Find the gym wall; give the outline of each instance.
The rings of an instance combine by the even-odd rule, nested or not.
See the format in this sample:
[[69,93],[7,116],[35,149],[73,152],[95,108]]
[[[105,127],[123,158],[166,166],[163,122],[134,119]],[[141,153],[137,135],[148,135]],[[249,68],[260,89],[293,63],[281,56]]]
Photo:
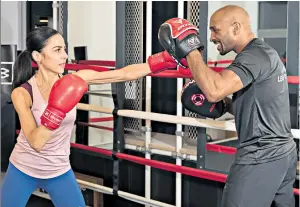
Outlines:
[[[89,60],[115,60],[116,46],[116,2],[112,1],[94,1],[86,2],[68,1],[68,51],[70,60],[75,58],[74,53],[74,47],[79,46],[87,46],[87,56]],[[111,143],[112,141],[113,133],[109,131],[97,129],[89,127],[89,145],[93,146],[105,143]],[[100,106],[113,108],[114,106],[112,98],[95,96],[91,95],[89,101],[90,104],[100,105]],[[111,84],[102,84],[104,85],[90,86],[90,90],[111,90]],[[108,114],[104,114],[93,112],[89,112],[89,117],[106,117],[111,116]],[[100,124],[103,126],[113,127],[113,122],[104,122]]]
[[24,50],[26,45],[25,43],[26,29],[26,2],[14,1],[3,1],[5,2],[1,2],[1,44],[3,45],[7,44],[10,45],[14,44],[17,45],[17,50]]

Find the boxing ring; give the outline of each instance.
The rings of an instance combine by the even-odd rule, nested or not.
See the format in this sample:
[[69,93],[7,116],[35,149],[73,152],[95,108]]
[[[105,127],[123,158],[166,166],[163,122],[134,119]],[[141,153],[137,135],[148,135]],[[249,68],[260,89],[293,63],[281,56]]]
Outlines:
[[[96,128],[113,132],[116,129],[92,123],[99,122],[107,122],[111,121],[115,122],[113,127],[121,127],[116,125],[119,119],[124,118],[132,118],[146,120],[146,124],[141,130],[143,134],[128,133],[124,135],[124,148],[131,150],[142,152],[146,157],[139,157],[120,152],[121,150],[114,149],[115,137],[110,149],[104,149],[101,145],[97,146],[88,146],[83,144],[71,143],[71,147],[100,154],[115,161],[124,160],[145,166],[145,187],[149,189],[144,193],[151,192],[151,186],[149,181],[150,177],[150,168],[154,168],[176,173],[176,196],[177,206],[181,206],[180,202],[182,189],[180,188],[182,183],[181,176],[186,175],[198,178],[222,183],[226,182],[227,174],[212,171],[208,168],[217,168],[212,160],[208,162],[198,169],[181,165],[182,160],[186,160],[197,161],[197,141],[190,139],[181,131],[181,127],[185,125],[204,128],[236,132],[234,120],[224,121],[183,116],[180,113],[181,109],[180,98],[181,88],[179,88],[177,93],[178,97],[178,115],[173,115],[150,112],[150,107],[146,107],[146,111],[112,108],[108,108],[97,105],[80,103],[76,106],[79,111],[93,112],[97,112],[110,115],[109,117],[91,118],[88,123],[78,121],[77,125]],[[152,199],[150,194],[146,197],[136,195],[118,189],[118,184],[114,184],[113,188],[77,179],[78,184],[82,187],[105,194],[118,196],[131,201],[145,205],[154,206],[175,206]],[[234,137],[233,138],[209,142],[202,140],[204,144],[201,148],[207,153],[206,159],[210,159],[209,153],[216,152],[225,155],[234,156],[236,149],[235,147],[222,145],[222,142],[236,142],[238,138]],[[101,72],[110,70],[110,68],[96,65],[104,63],[101,61],[85,61],[84,62],[79,61],[80,64],[67,64],[65,69],[70,72],[85,69],[91,69]],[[177,133],[174,135],[151,132],[151,121],[163,122],[177,124]],[[157,74],[150,74],[146,78],[147,81],[150,77],[171,78],[193,78],[189,75],[185,75],[181,74],[175,70],[168,70]],[[175,164],[168,163],[151,159],[152,154],[155,154],[172,157],[177,160]],[[86,95],[96,95],[102,97],[112,97],[115,95],[106,90],[98,90],[94,91],[88,91]],[[299,76],[288,76],[288,84],[299,84]],[[225,165],[225,171],[229,171],[230,161],[218,167],[217,171],[224,171]],[[300,139],[300,129],[292,129],[292,133],[296,139]],[[299,196],[299,189],[294,188],[294,192],[295,196]],[[146,105],[150,105],[149,91],[148,93]],[[145,85],[149,90],[151,86],[149,83]],[[119,172],[111,172],[118,177]],[[224,68],[212,68],[220,71]],[[32,67],[37,67],[34,63]]]
[[[213,129],[231,132],[236,132],[234,120],[205,119],[187,111],[183,114],[182,105],[180,99],[182,87],[185,79],[190,80],[192,75],[184,75],[174,70],[169,70],[156,74],[150,74],[144,78],[145,96],[145,110],[141,109],[141,94],[142,81],[138,80],[121,84],[112,84],[112,90],[89,90],[84,97],[95,96],[112,98],[114,102],[114,108],[91,104],[87,104],[85,98],[77,106],[78,112],[87,116],[88,112],[95,112],[107,114],[107,117],[95,117],[84,120],[77,120],[76,127],[79,131],[88,127],[113,133],[113,139],[111,143],[91,146],[80,138],[71,143],[71,150],[79,150],[85,153],[94,153],[99,155],[95,160],[106,160],[111,163],[108,170],[112,175],[108,185],[95,184],[81,179],[77,179],[78,184],[83,188],[104,194],[118,197],[147,206],[177,206],[181,206],[185,195],[183,183],[184,177],[189,177],[201,180],[224,184],[236,151],[237,137],[226,138],[219,140],[208,141],[208,137],[200,129]],[[164,79],[176,79],[177,86],[176,115],[157,113],[151,112],[151,97],[152,77]],[[153,190],[156,186],[151,184],[153,169],[157,169],[175,174],[175,198],[174,202],[166,202],[153,198]],[[124,173],[119,166],[122,161],[144,167],[144,190],[143,195],[136,195],[132,189],[126,190],[121,188],[120,176]],[[117,61],[81,60],[75,60],[70,64],[66,64],[66,72],[89,69],[101,72],[118,68]],[[152,22],[152,16],[151,9],[147,9],[146,41],[138,36],[134,36],[139,41],[135,42],[124,38],[117,39],[137,48],[144,40],[146,44],[146,57],[152,54],[151,46]],[[175,134],[152,132],[152,121],[176,124],[176,130]],[[191,10],[200,11],[199,2],[192,2],[196,5],[187,5],[193,8],[188,10],[188,16],[192,23],[198,26],[199,16],[195,16]],[[220,66],[228,64],[232,61],[225,60],[221,61],[207,61],[212,68],[218,72],[225,68]],[[156,155],[174,159],[175,163],[153,160]],[[288,76],[288,82],[292,85],[299,85],[299,76]],[[140,48],[135,51],[127,45],[125,52],[132,56],[141,53]],[[184,5],[178,2],[178,16],[183,17]],[[300,139],[300,129],[291,129],[296,140]],[[135,13],[130,18],[134,26],[140,27],[140,20],[134,19]],[[124,60],[124,65],[133,64],[142,60],[128,59]],[[209,194],[211,186],[207,186],[207,194],[199,195],[199,201]],[[122,103],[117,98],[121,96],[131,96]],[[129,27],[129,34],[132,28],[125,21],[116,23]],[[108,168],[97,163],[92,169]],[[299,188],[294,188],[295,198],[299,197]],[[128,5],[135,9],[137,2],[129,2]],[[188,161],[194,164],[193,166],[184,166],[184,161]],[[140,156],[129,154],[124,151],[137,152]],[[37,196],[46,197],[44,193],[35,192]],[[113,127],[102,125],[112,121]],[[131,91],[130,84],[137,86],[135,90]],[[152,3],[147,1],[147,8],[152,8]],[[127,92],[138,94],[136,99]],[[75,136],[79,137],[85,134],[81,132]],[[297,171],[297,180],[299,176],[299,165]],[[88,164],[84,157],[82,162]],[[139,34],[135,29],[134,35]],[[88,175],[94,172],[87,172]],[[132,14],[128,10],[128,15]],[[120,46],[124,46],[116,42]]]
[[[185,175],[201,179],[222,183],[226,181],[227,174],[212,171],[209,169],[215,169],[215,171],[228,171],[231,163],[227,160],[224,164],[218,161],[218,166],[214,166],[213,153],[223,154],[225,156],[234,156],[237,148],[222,145],[222,142],[236,142],[236,137],[229,139],[220,140],[207,143],[206,139],[197,140],[188,138],[190,137],[181,129],[183,125],[193,126],[199,128],[208,128],[236,132],[233,120],[227,121],[215,120],[184,116],[182,114],[182,107],[180,98],[182,87],[177,88],[177,114],[173,115],[156,113],[151,112],[151,77],[168,78],[177,78],[179,86],[183,85],[182,79],[185,78],[191,79],[192,75],[184,75],[174,70],[169,70],[156,74],[149,74],[146,78],[146,111],[128,109],[108,108],[97,105],[79,103],[77,106],[78,111],[92,111],[111,115],[108,117],[90,118],[88,122],[77,121],[77,126],[90,127],[108,131],[115,133],[116,129],[122,127],[117,125],[119,119],[126,118],[132,118],[142,120],[146,120],[145,125],[140,130],[143,132],[138,134],[132,133],[127,133],[121,138],[124,141],[123,150],[113,146],[122,140],[116,140],[106,149],[102,146],[89,146],[77,143],[70,143],[73,149],[78,149],[97,153],[105,156],[105,159],[112,159],[117,166],[119,160],[124,160],[141,165],[145,166],[145,196],[140,196],[118,189],[118,182],[114,182],[113,188],[78,179],[78,183],[81,187],[105,194],[118,196],[144,205],[159,206],[175,206],[151,198],[151,176],[151,168],[154,168],[176,173],[176,206],[181,206],[182,194],[182,175]],[[115,61],[75,61],[79,64],[66,64],[66,71],[71,72],[85,69],[89,69],[101,72],[110,70],[115,67]],[[151,121],[156,121],[177,124],[177,130],[175,135],[151,132]],[[86,93],[86,96],[99,96],[103,97],[116,98],[116,95],[109,90],[91,90]],[[203,162],[198,169],[192,167],[182,166],[182,160],[196,161],[200,159],[206,159],[207,163]],[[175,164],[168,163],[151,159],[151,155],[161,155],[177,159]],[[144,157],[134,156],[121,152],[126,149],[143,153]],[[294,84],[299,85],[299,76],[289,76],[288,79],[289,84]],[[93,123],[100,122],[109,122],[114,121],[114,128],[99,125]],[[300,129],[292,129],[292,133],[296,139],[300,138]],[[120,175],[117,167],[113,172],[115,179]],[[214,67],[213,69],[217,71],[222,71],[223,67]],[[299,196],[299,189],[294,189],[295,196]],[[36,191],[35,195],[44,197],[46,196]],[[199,155],[199,147],[202,150]],[[32,67],[37,67],[34,63]],[[201,145],[198,144],[201,140]]]
[[[204,139],[200,140],[190,139],[182,129],[184,125],[200,128],[213,129],[236,132],[235,125],[233,120],[225,121],[186,116],[182,116],[182,107],[180,99],[182,87],[177,87],[177,115],[164,114],[151,112],[151,77],[168,78],[176,78],[179,86],[183,85],[183,78],[191,79],[192,75],[184,75],[175,70],[167,70],[157,74],[149,74],[146,78],[146,107],[145,111],[135,110],[129,109],[109,108],[97,105],[83,103],[79,103],[76,108],[80,111],[93,112],[97,112],[110,115],[109,117],[91,118],[88,123],[80,121],[76,122],[77,126],[91,127],[103,130],[114,132],[118,125],[119,119],[128,118],[145,120],[145,125],[139,130],[143,133],[123,133],[124,149],[120,150],[114,146],[119,140],[114,137],[114,142],[106,149],[101,146],[88,146],[84,144],[75,143],[71,143],[71,147],[82,150],[97,153],[103,155],[108,159],[113,159],[114,165],[118,165],[118,161],[123,160],[145,166],[145,196],[140,196],[118,189],[118,182],[114,182],[113,187],[109,187],[77,179],[78,184],[83,188],[109,195],[114,195],[143,205],[168,207],[181,206],[182,196],[182,175],[190,176],[201,179],[210,180],[216,182],[225,183],[227,174],[211,171],[210,168],[216,171],[228,171],[231,163],[228,160],[220,166],[216,166],[211,157],[214,152],[233,157],[236,151],[236,147],[222,145],[223,142],[232,142],[236,144],[237,137],[209,142]],[[176,205],[165,203],[157,200],[151,199],[151,168],[154,168],[176,173]],[[73,61],[73,64],[66,64],[66,71],[71,72],[85,69],[89,69],[101,72],[111,70],[115,65],[114,61],[98,61],[94,60],[90,61]],[[151,132],[151,121],[155,121],[176,124],[176,135]],[[96,96],[114,98],[116,95],[107,90],[91,90],[86,93],[87,96]],[[152,154],[167,156],[176,159],[176,163],[172,164],[151,159]],[[191,167],[182,166],[182,160],[196,161],[200,159],[205,159],[199,169]],[[127,149],[143,153],[145,157],[139,157],[120,152]],[[300,81],[298,76],[288,76],[288,83],[298,85]],[[93,124],[96,122],[109,122],[114,121],[114,128]],[[292,129],[292,133],[296,139],[300,139],[300,129]],[[114,168],[112,173],[117,181],[118,174],[123,172],[115,172],[119,168]],[[300,192],[298,188],[294,188],[294,195],[298,197]],[[216,71],[221,71],[224,67],[211,67]],[[202,154],[199,155],[199,148],[202,148]],[[201,142],[202,146],[196,146]],[[37,67],[34,63],[32,67]]]

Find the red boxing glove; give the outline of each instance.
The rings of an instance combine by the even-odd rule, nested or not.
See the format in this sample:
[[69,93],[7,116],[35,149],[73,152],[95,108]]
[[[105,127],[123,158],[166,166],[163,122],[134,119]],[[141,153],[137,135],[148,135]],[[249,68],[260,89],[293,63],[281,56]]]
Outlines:
[[147,61],[149,65],[150,69],[152,72],[153,73],[158,73],[164,70],[170,69],[171,68],[175,68],[177,67],[177,63],[176,62],[168,53],[169,52],[164,51],[159,53],[158,53],[148,57]]
[[181,62],[185,67],[185,68],[180,65],[179,64],[177,69],[179,73],[186,75],[192,75],[192,74],[189,68],[188,69],[188,64],[186,59],[185,58],[181,60]]
[[51,130],[54,130],[58,128],[68,112],[72,110],[82,97],[88,90],[88,85],[83,79],[76,75],[68,74],[58,80],[54,84],[52,88],[49,96],[48,105],[45,110],[41,117],[41,125],[42,125]]

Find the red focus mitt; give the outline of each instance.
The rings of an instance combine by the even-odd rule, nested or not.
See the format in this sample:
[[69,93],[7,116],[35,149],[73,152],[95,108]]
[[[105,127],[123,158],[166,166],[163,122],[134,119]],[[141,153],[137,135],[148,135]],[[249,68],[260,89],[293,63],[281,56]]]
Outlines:
[[218,102],[214,103],[208,101],[203,93],[194,80],[189,82],[183,87],[181,101],[184,107],[188,110],[195,113],[208,118],[218,118],[225,114],[226,112],[226,104],[225,100],[222,100]]

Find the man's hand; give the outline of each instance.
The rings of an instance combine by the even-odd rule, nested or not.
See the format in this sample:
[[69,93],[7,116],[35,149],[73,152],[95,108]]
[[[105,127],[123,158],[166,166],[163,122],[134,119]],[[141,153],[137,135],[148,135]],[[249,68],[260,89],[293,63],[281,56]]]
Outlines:
[[164,49],[168,51],[168,53],[183,67],[187,67],[183,64],[182,59],[185,58],[192,51],[197,49],[201,51],[205,47],[199,37],[198,28],[185,19],[179,18],[172,18],[161,25],[158,34],[158,38],[160,43]]
[[189,81],[183,88],[182,92],[181,101],[184,107],[188,110],[195,113],[208,118],[218,118],[225,114],[226,113],[228,109],[227,107],[227,103],[224,99],[220,101],[216,102],[209,102],[206,97],[201,90],[194,81]]

